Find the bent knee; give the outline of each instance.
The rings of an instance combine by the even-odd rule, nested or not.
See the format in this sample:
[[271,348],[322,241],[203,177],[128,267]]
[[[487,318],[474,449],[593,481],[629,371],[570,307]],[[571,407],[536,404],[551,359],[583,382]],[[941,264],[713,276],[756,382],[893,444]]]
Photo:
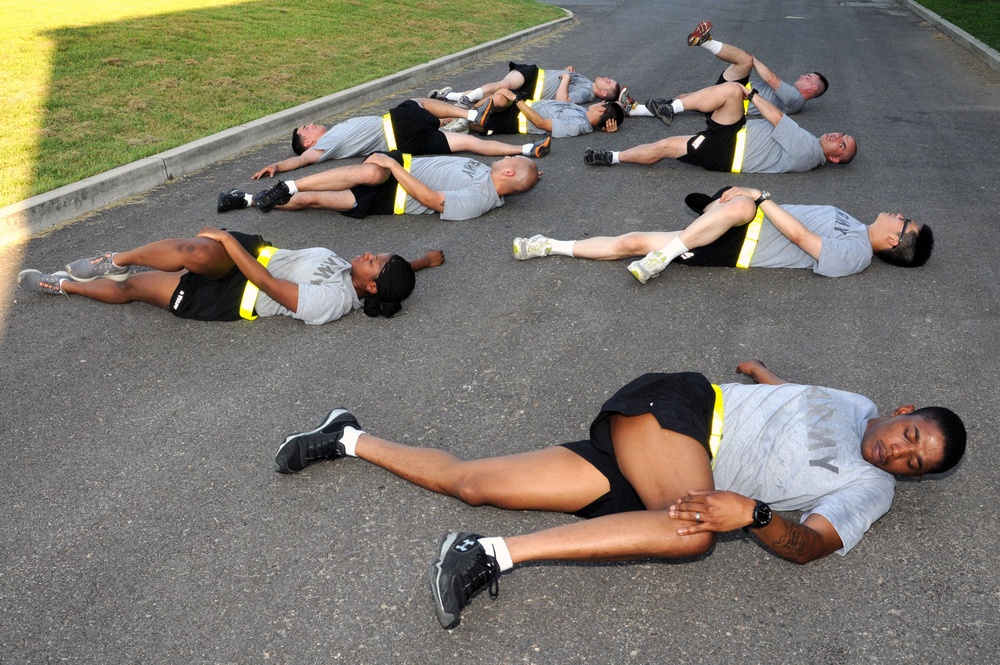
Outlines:
[[647,244],[645,236],[642,232],[631,232],[618,237],[618,247],[619,253],[625,256],[637,256],[647,254],[649,250],[645,249]]

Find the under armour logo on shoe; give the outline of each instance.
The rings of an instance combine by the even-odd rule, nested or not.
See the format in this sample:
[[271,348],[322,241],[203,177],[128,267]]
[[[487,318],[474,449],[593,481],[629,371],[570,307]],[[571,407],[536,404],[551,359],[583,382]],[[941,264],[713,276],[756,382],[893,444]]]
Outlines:
[[458,551],[464,552],[468,551],[476,545],[476,540],[468,538],[463,541],[455,545],[454,549]]

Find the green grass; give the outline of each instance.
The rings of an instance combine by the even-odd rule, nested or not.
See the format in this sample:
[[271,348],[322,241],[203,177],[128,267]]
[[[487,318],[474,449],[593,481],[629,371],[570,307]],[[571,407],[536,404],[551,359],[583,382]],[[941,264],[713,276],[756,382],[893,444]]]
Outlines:
[[35,0],[0,0],[0,18],[7,27],[0,43],[0,72],[8,82],[7,118],[0,128],[0,207],[269,114],[564,15],[559,9],[526,0],[493,0],[488,12],[474,11],[469,3],[456,0],[265,0],[237,3],[232,0],[106,0],[101,3],[40,3]]
[[974,36],[994,49],[1000,50],[1000,0],[917,0],[921,5]]

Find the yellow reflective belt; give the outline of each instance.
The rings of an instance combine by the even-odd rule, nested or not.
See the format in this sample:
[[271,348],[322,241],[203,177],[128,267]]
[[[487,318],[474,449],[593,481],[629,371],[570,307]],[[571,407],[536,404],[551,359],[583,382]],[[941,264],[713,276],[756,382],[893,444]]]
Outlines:
[[532,99],[537,100],[542,98],[542,93],[544,84],[545,74],[545,70],[539,69],[538,74],[536,78],[536,84],[533,95]]
[[[407,193],[401,184],[397,183],[397,187],[394,204],[394,214],[404,214]],[[404,153],[402,156],[403,158],[403,168],[409,174],[411,167],[412,155]]]
[[755,217],[747,226],[747,231],[744,242],[741,248],[736,267],[741,268],[749,268],[750,264],[757,245],[764,217],[763,211],[758,208]]
[[[249,320],[253,320],[258,317],[253,313],[255,305],[259,292],[259,288],[252,282],[249,279],[246,284],[240,305],[240,316],[245,319]],[[270,246],[262,248],[257,258],[257,260],[265,269],[277,248]]]
[[[523,112],[518,114],[518,126],[520,134],[528,134],[528,121]],[[532,107],[533,101],[529,100],[525,100],[524,102],[528,107]]]
[[383,127],[385,136],[389,151],[397,150],[397,146],[394,134],[390,113],[386,113],[383,117]]
[[709,448],[712,456],[711,467],[714,468],[718,451],[721,443],[724,411],[723,402],[723,396],[720,386],[712,383],[712,387],[715,393],[715,401],[709,441]]
[[[746,140],[746,124],[739,130],[736,139],[736,144],[731,172],[736,173],[741,173],[744,156]],[[749,100],[745,98],[743,102],[744,110],[744,116],[748,114]],[[752,90],[751,83],[747,83],[745,87]]]

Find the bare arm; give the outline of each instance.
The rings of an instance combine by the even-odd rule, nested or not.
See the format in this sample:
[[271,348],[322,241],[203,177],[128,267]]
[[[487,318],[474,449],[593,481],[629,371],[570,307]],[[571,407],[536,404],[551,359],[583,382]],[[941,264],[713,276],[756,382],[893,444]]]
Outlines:
[[552,129],[552,121],[539,115],[536,111],[522,101],[518,101],[516,102],[518,110],[524,114],[528,121],[540,129],[547,132],[551,133]]
[[298,284],[293,282],[275,277],[250,254],[244,249],[242,245],[226,231],[210,227],[205,227],[196,235],[214,240],[221,243],[236,266],[247,279],[274,300],[292,312],[297,312],[298,296]]
[[251,179],[259,179],[264,176],[272,177],[278,173],[285,172],[293,170],[316,163],[324,151],[316,149],[308,149],[300,155],[295,156],[267,166],[255,173]]
[[757,359],[752,359],[739,363],[736,369],[736,373],[745,375],[755,382],[760,384],[777,385],[785,384],[789,383],[767,368],[764,363]]
[[[750,530],[767,548],[784,559],[801,564],[827,556],[843,546],[841,538],[829,521],[818,514],[810,515],[804,523],[799,523],[774,512],[772,520],[767,526]],[[683,536],[706,532],[728,532],[753,524],[753,512],[756,504],[755,500],[733,492],[709,490],[690,490],[686,496],[679,499],[669,507],[670,517],[698,522],[696,524],[678,529],[678,534]]]
[[423,257],[408,261],[415,272],[427,268],[441,266],[444,262],[444,255],[442,250],[437,249],[435,250],[428,250]]
[[777,90],[780,86],[782,81],[773,71],[755,57],[753,59],[754,68],[762,80],[770,86],[773,90]]
[[[762,118],[767,120],[772,126],[776,126],[785,115],[782,111],[759,95],[754,95],[750,101],[756,107]],[[745,94],[749,94],[748,90]]]
[[555,95],[555,99],[559,101],[570,101],[568,92],[570,83],[570,76],[567,74],[561,74],[559,77],[560,80],[558,88]]
[[432,189],[405,170],[401,165],[388,155],[380,153],[376,153],[369,156],[364,163],[370,163],[388,169],[397,181],[409,195],[423,205],[440,213],[444,211],[445,198],[444,193]]
[[[768,200],[760,203],[760,208],[775,227],[790,241],[799,247],[817,261],[819,260],[822,247],[822,238],[805,227],[802,223],[772,200]],[[734,187],[724,193],[720,200],[724,203],[738,196],[746,196],[755,200],[761,196],[761,190],[738,187]]]

